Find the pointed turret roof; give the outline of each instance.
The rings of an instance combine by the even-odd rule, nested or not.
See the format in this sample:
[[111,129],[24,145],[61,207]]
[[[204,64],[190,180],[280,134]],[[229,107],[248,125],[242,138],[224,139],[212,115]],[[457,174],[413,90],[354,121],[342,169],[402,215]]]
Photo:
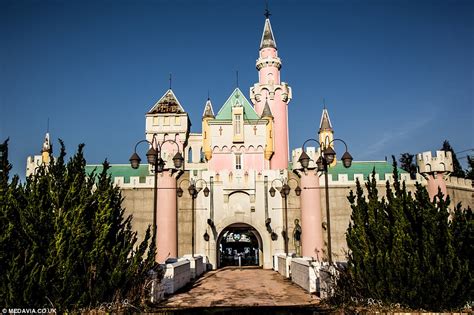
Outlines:
[[148,114],[167,113],[183,113],[185,112],[183,108],[174,93],[171,89],[170,89],[165,92],[165,93],[154,105],[149,111]]
[[266,18],[260,46],[260,49],[271,47],[277,49],[276,42],[273,33],[271,25],[270,20],[269,18]]
[[244,120],[259,120],[260,118],[242,92],[238,87],[232,93],[216,115],[215,120],[232,120],[232,107],[237,106],[242,106],[244,113]]
[[332,125],[330,120],[328,112],[326,108],[324,108],[322,114],[320,124],[320,128],[319,130],[320,132],[324,130],[333,131]]
[[273,118],[273,117],[268,101],[268,99],[266,99],[263,111],[262,112],[261,118],[262,117],[269,117]]
[[50,142],[50,136],[48,131],[45,136],[45,139],[43,143],[42,150],[41,152],[47,152],[52,153],[52,146]]
[[203,118],[209,117],[210,118],[215,118],[215,117],[212,105],[210,98],[208,98],[207,102],[206,102],[203,114]]

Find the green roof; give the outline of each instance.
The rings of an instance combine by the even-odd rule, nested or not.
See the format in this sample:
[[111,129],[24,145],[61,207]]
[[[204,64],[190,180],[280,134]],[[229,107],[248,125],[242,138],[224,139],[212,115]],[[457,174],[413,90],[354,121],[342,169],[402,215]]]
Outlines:
[[[333,174],[332,175],[333,180],[337,180],[339,174],[348,174],[348,180],[354,180],[354,174],[363,174],[364,179],[368,179],[371,175],[374,167],[376,174],[379,174],[379,179],[384,181],[389,179],[385,177],[385,174],[393,174],[393,167],[391,163],[384,161],[374,161],[360,162],[354,161],[350,168],[345,168],[340,160],[334,167],[329,168],[329,174]],[[407,172],[399,168],[398,169],[399,174]]]
[[237,87],[232,93],[224,104],[219,111],[214,120],[232,120],[232,107],[237,106],[242,106],[244,113],[244,120],[259,120],[260,118],[250,103],[245,97],[241,90]]
[[[134,169],[128,164],[111,164],[107,172],[109,174],[112,176],[112,181],[116,177],[124,177],[124,183],[130,183],[130,177],[139,177],[139,183],[146,183],[146,177],[150,175],[148,167],[148,164],[144,164],[140,165],[138,169]],[[97,174],[98,173],[102,172],[103,166],[101,165],[86,165],[86,173],[91,174],[95,169]]]
[[[339,174],[348,175],[348,180],[354,180],[354,174],[363,174],[365,180],[368,179],[375,167],[376,174],[379,174],[379,179],[384,181],[388,179],[385,174],[393,174],[393,167],[391,163],[383,161],[368,161],[366,162],[354,161],[350,168],[345,168],[339,160],[335,166],[330,168],[328,173],[332,175],[333,180],[337,180]],[[112,176],[112,180],[116,177],[124,177],[124,183],[130,183],[130,177],[139,177],[139,183],[146,183],[146,177],[150,175],[148,164],[141,164],[138,169],[132,169],[129,164],[112,164],[107,173]],[[86,165],[86,172],[89,174],[96,170],[96,174],[102,172],[102,165]],[[399,174],[408,173],[400,168],[398,168]],[[292,164],[290,163],[290,169],[292,168]]]

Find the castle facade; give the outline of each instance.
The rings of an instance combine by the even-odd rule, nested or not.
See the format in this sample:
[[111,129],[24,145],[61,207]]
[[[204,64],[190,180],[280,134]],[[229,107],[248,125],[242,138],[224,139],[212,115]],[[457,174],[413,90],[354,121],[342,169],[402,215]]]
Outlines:
[[[129,164],[112,165],[110,171],[116,185],[121,188],[127,213],[133,214],[133,227],[142,238],[148,226],[156,219],[157,259],[160,263],[187,255],[201,255],[215,268],[238,264],[259,266],[272,269],[275,255],[284,253],[324,260],[328,258],[328,228],[331,223],[331,252],[334,260],[345,260],[345,232],[349,224],[351,211],[347,197],[350,190],[355,188],[356,180],[365,181],[374,168],[381,193],[385,192],[385,181],[392,181],[392,164],[385,161],[353,162],[348,169],[337,155],[329,164],[327,180],[318,171],[317,163],[323,150],[334,149],[334,130],[326,107],[322,112],[316,146],[305,147],[304,151],[311,160],[304,169],[299,161],[304,149],[289,150],[288,107],[292,98],[292,90],[288,83],[281,81],[282,66],[269,16],[265,20],[256,65],[258,79],[247,94],[237,88],[229,93],[228,100],[215,110],[211,100],[203,101],[202,133],[190,133],[191,120],[186,110],[186,104],[181,104],[177,95],[170,89],[150,108],[145,118],[145,132],[148,145],[158,151],[164,163],[163,170],[156,174],[157,186],[155,190],[155,168],[144,162],[134,170]],[[433,197],[439,188],[451,196],[453,204],[462,201],[464,205],[474,207],[472,181],[448,177],[453,165],[450,153],[438,151],[434,157],[428,152],[417,155],[420,172],[414,181],[404,170],[399,170],[401,180],[405,181],[408,189],[413,190],[416,181],[424,183]],[[27,174],[33,174],[38,163],[49,163],[51,148],[47,134],[41,156],[29,157],[27,163]],[[184,158],[183,166],[176,170],[173,160],[179,152]],[[326,184],[329,192],[328,212],[326,206]],[[101,165],[87,165],[89,172]]]

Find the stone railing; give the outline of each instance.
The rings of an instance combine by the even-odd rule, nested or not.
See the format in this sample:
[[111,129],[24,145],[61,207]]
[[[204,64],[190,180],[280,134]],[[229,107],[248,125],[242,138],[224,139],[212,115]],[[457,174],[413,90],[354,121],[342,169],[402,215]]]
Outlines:
[[281,255],[277,255],[278,259],[278,272],[283,276],[287,278],[290,278],[291,274],[291,262],[292,258],[283,254],[279,254]]
[[312,260],[307,258],[293,258],[291,261],[291,277],[292,281],[307,291],[311,293],[316,292],[316,272],[312,265]]
[[302,257],[304,258],[297,258],[287,257],[284,255],[277,255],[278,263],[278,272],[283,276],[287,278],[291,278],[292,282],[298,285],[310,293],[317,293],[322,299],[330,296],[334,293],[335,287],[335,283],[337,276],[337,271],[335,264],[331,265],[326,262],[322,262],[314,261],[310,258]]
[[164,289],[164,293],[171,294],[175,292],[186,285],[191,279],[191,275],[190,260],[185,259],[174,262],[165,265],[166,268],[164,276],[162,281],[162,285]]
[[205,272],[205,265],[204,258],[201,256],[196,256],[196,254],[193,258],[192,255],[184,255],[182,259],[179,260],[183,260],[185,259],[189,261],[190,265],[191,279],[195,279],[197,278]]

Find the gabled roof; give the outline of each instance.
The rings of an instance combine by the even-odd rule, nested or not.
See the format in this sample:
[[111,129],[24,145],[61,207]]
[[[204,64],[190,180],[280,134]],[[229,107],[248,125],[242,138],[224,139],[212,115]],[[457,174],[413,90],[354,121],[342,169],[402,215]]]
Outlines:
[[268,103],[268,98],[265,102],[264,109],[263,109],[261,117],[269,117],[273,118],[273,117],[270,107]]
[[183,108],[174,93],[171,89],[170,89],[165,92],[165,93],[154,105],[149,111],[148,114],[154,114],[161,113],[165,114],[174,113],[183,113],[185,112]]
[[265,21],[264,30],[262,36],[260,47],[260,49],[268,47],[277,48],[276,43],[272,30],[271,24],[269,19],[267,18]]
[[[124,177],[124,183],[130,183],[130,177],[139,177],[139,183],[146,183],[146,176],[151,176],[149,169],[148,163],[142,163],[137,170],[130,167],[130,164],[111,164],[109,169],[107,170],[107,174],[111,175],[113,181],[117,177]],[[99,175],[103,169],[103,165],[86,165],[85,170],[88,175],[92,174],[92,171]]]
[[320,123],[320,127],[319,131],[328,130],[328,131],[332,131],[333,129],[330,120],[328,112],[326,108],[324,108],[322,114]]
[[217,120],[232,120],[232,107],[237,106],[242,106],[244,114],[244,120],[259,120],[260,118],[242,92],[238,87],[232,93],[224,104],[219,111],[215,118]]
[[212,105],[211,100],[208,98],[207,102],[206,102],[203,114],[203,118],[209,117],[211,118],[215,118],[215,117]]

